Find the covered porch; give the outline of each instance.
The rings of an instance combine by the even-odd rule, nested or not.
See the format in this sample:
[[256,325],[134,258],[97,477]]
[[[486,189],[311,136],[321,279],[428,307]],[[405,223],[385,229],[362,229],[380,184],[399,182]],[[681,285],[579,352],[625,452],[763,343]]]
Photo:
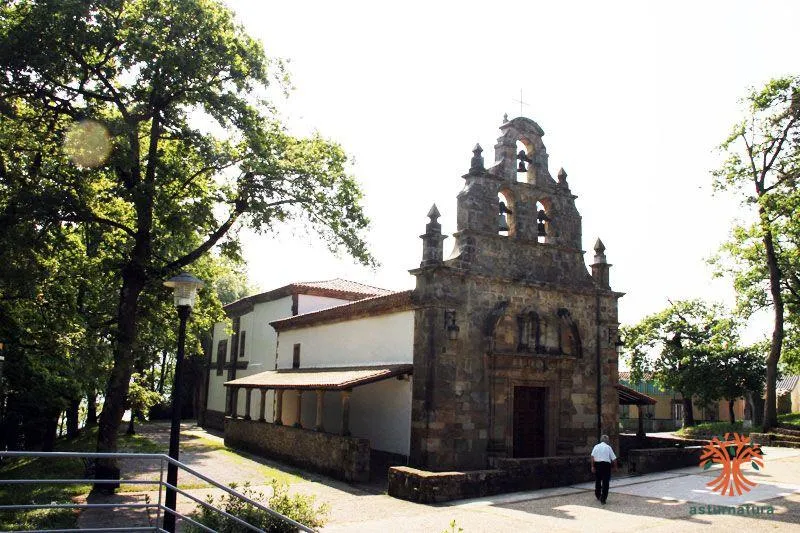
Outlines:
[[[230,403],[225,423],[225,444],[245,449],[349,481],[366,481],[369,477],[370,456],[374,438],[364,427],[374,419],[378,419],[375,424],[391,422],[391,413],[382,414],[380,410],[381,398],[376,398],[369,410],[364,407],[365,399],[369,402],[376,386],[393,391],[397,387],[387,380],[393,379],[407,382],[414,370],[411,364],[356,367],[285,369],[263,372],[224,383],[235,399],[241,390],[244,394],[244,415],[237,409],[235,400]],[[354,391],[357,387],[361,397],[355,433],[351,428],[351,405]],[[332,393],[338,396],[334,403],[326,400]],[[257,405],[253,405],[255,395]]]
[[657,401],[653,398],[624,385],[616,384],[615,387],[618,392],[619,405],[635,405],[640,407],[638,410],[638,420],[637,437],[645,437],[644,422],[644,411],[641,407],[648,405],[655,405]]

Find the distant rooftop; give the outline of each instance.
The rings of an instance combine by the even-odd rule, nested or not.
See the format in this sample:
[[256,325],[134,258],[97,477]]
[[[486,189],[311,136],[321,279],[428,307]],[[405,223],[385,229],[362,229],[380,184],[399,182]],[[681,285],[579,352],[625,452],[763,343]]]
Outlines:
[[391,294],[395,291],[388,290],[340,278],[327,280],[292,283],[272,290],[254,295],[248,296],[224,306],[224,310],[231,316],[237,316],[249,312],[254,304],[276,300],[288,296],[300,294],[334,298],[353,301]]
[[317,288],[350,293],[358,293],[363,294],[368,297],[371,296],[378,296],[392,293],[393,291],[339,278],[329,280],[308,282],[301,282],[292,284],[293,286],[302,287]]

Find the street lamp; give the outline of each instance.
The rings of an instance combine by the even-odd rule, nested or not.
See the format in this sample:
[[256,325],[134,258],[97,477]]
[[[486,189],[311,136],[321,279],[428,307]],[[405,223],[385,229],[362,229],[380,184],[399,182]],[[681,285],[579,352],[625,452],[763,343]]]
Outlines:
[[[169,455],[176,462],[179,458],[179,438],[181,411],[182,383],[182,364],[184,357],[186,326],[187,320],[194,304],[197,290],[203,286],[204,282],[184,272],[164,282],[164,286],[173,288],[174,294],[174,301],[180,321],[178,337],[178,345],[172,391],[172,404]],[[164,529],[170,533],[174,533],[175,527],[176,491],[168,487],[166,492],[165,507],[171,511],[164,514]],[[168,466],[167,483],[173,487],[177,487],[177,465],[170,462]]]

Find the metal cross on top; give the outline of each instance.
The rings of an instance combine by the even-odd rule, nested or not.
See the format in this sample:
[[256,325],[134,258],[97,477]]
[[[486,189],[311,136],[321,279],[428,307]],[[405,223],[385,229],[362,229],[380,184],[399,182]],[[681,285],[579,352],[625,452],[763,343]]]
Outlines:
[[519,103],[520,105],[520,116],[523,116],[523,106],[528,106],[529,104],[523,100],[523,92],[521,88],[520,90],[520,98],[519,100],[513,99],[511,100],[515,103]]

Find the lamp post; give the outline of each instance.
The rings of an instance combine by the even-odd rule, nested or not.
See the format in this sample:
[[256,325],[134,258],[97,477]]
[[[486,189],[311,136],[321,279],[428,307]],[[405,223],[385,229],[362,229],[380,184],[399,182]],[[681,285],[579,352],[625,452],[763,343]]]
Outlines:
[[[179,459],[179,438],[181,411],[182,385],[182,362],[183,364],[187,320],[194,304],[197,290],[203,286],[204,282],[184,272],[164,282],[164,285],[174,289],[174,301],[180,321],[178,337],[178,345],[172,391],[172,402],[171,425],[169,447],[169,457],[176,461]],[[166,492],[165,507],[173,512],[166,512],[164,518],[164,529],[170,533],[174,533],[175,527],[176,491],[168,487]],[[177,488],[177,465],[169,462],[167,476],[167,484]]]

